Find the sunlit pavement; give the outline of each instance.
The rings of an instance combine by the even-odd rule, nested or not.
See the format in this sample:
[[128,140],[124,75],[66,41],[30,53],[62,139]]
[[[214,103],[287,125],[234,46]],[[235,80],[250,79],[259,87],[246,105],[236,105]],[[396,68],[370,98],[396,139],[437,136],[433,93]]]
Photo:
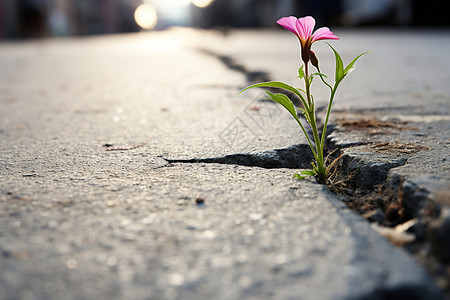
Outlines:
[[[168,159],[214,158],[238,153],[259,153],[305,143],[294,121],[279,107],[260,102],[261,94],[256,90],[237,97],[237,92],[258,77],[280,80],[295,84],[299,60],[298,43],[292,35],[279,31],[198,31],[186,29],[173,29],[165,32],[69,39],[0,43],[0,299],[343,299],[382,298],[439,299],[436,286],[410,256],[393,246],[372,230],[366,221],[349,210],[329,191],[312,180],[298,181],[292,178],[295,168],[267,168],[242,164],[186,163],[167,163]],[[343,31],[336,31],[341,40],[333,43],[346,62],[363,51],[374,50],[357,64],[357,68],[343,84],[336,100],[336,115],[348,117],[345,113],[409,119],[409,126],[419,128],[411,134],[400,132],[400,142],[424,142],[431,150],[412,159],[421,160],[421,175],[432,174],[442,184],[448,183],[448,159],[434,155],[447,156],[450,65],[448,32]],[[325,43],[314,45],[324,72],[333,77],[333,57]],[[397,135],[376,135],[374,142],[397,141]],[[326,90],[317,89],[316,102],[325,104]],[[406,169],[405,174],[412,177],[415,171]]]

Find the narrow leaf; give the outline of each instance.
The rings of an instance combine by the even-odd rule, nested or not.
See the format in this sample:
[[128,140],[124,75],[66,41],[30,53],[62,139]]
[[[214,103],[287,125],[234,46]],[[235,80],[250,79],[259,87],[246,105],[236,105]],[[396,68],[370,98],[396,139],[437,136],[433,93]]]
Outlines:
[[274,81],[270,81],[272,82],[265,82],[252,85],[244,89],[238,93],[238,95],[249,89],[257,87],[265,87],[280,88],[291,92],[298,96],[305,107],[307,107],[307,103],[304,96],[300,93],[303,92],[306,94],[302,89],[298,89],[287,84],[282,82]]
[[300,173],[303,175],[309,176],[313,176],[317,174],[316,173],[314,170],[302,170]]
[[331,48],[333,51],[335,55],[336,64],[335,81],[336,82],[340,82],[343,78],[344,76],[343,63],[342,59],[338,53],[331,45],[327,43]]
[[302,65],[298,70],[298,72],[299,76],[297,76],[301,79],[303,79],[305,76],[303,69],[304,66]]
[[294,179],[295,178],[299,180],[303,180],[307,177],[304,176],[301,176],[301,175],[297,173],[294,175]]
[[249,89],[257,87],[266,87],[279,88],[290,91],[294,93],[300,97],[303,97],[297,89],[289,85],[282,82],[272,81],[270,82],[265,82],[252,85],[248,87],[247,87],[238,93],[238,95]]
[[314,75],[322,76],[326,78],[328,77],[324,74],[319,72],[314,72],[316,73],[312,73],[311,76],[316,76]]
[[345,73],[345,75],[347,75],[354,71],[355,67],[354,66],[352,67],[343,73]]
[[290,99],[285,95],[280,93],[274,94],[266,91],[266,93],[270,96],[272,100],[280,104],[288,110],[294,118],[298,120],[297,113],[294,105]]
[[306,97],[306,91],[300,88],[297,89],[297,90],[305,94]]
[[353,67],[353,66],[358,59],[363,55],[369,52],[370,52],[372,51],[367,51],[359,55],[348,64],[348,65],[344,70],[344,76],[350,73],[350,71]]
[[300,111],[302,115],[304,115],[306,111],[302,108],[298,107],[297,106],[297,110],[299,110]]
[[238,93],[238,95],[249,89],[257,87],[265,87],[280,88],[291,92],[295,94],[300,98],[303,103],[305,103],[305,99],[304,97],[298,89],[287,84],[282,82],[274,81],[270,81],[272,82],[265,82],[252,85],[244,89]]

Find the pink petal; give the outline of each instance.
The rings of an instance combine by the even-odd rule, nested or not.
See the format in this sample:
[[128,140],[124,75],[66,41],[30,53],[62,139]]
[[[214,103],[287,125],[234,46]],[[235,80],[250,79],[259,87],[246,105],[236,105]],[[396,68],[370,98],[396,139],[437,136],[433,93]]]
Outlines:
[[296,17],[292,16],[288,17],[284,17],[278,20],[277,23],[278,24],[286,29],[287,29],[292,32],[298,36],[299,36],[296,25],[297,19]]
[[318,29],[317,29],[312,37],[311,42],[315,42],[315,41],[327,39],[338,40],[339,38],[332,33],[327,27],[322,27]]
[[316,22],[314,18],[310,16],[305,17],[301,18],[298,19],[296,24],[297,30],[299,34],[297,35],[301,38],[300,39],[304,41],[308,40],[312,33]]

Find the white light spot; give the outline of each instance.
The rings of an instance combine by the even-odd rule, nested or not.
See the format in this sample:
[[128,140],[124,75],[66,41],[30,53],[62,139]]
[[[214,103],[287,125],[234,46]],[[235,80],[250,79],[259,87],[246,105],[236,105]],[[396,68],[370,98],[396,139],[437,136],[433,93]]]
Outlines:
[[172,0],[171,3],[172,1],[173,5],[181,6],[185,6],[189,5],[190,1],[191,0]]
[[192,3],[196,6],[200,8],[205,8],[207,7],[215,1],[213,0],[192,0]]
[[141,28],[146,29],[150,29],[154,28],[157,22],[157,14],[156,10],[152,5],[148,4],[142,4],[136,8],[134,15],[135,21]]

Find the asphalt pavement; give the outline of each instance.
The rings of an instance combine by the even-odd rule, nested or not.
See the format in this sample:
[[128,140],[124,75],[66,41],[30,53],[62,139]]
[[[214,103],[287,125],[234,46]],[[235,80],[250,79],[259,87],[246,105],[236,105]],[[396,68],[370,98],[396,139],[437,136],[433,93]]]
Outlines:
[[[299,168],[307,167],[310,157],[306,141],[293,119],[275,103],[264,101],[262,91],[255,90],[236,96],[241,89],[257,80],[282,80],[295,85],[299,60],[298,43],[293,35],[280,30],[208,31],[174,28],[167,31],[82,38],[0,42],[0,299],[444,299],[445,276],[434,276],[422,261],[428,252],[416,258],[409,252],[392,244],[360,214],[348,208],[342,195],[338,196],[312,178],[302,181],[292,178]],[[343,84],[336,100],[331,122],[338,125],[328,141],[344,153],[343,169],[374,180],[352,180],[356,195],[369,195],[377,184],[384,184],[385,190],[406,189],[418,197],[401,196],[403,202],[414,199],[408,221],[431,216],[418,212],[436,203],[432,221],[422,225],[436,237],[448,226],[448,150],[450,57],[449,32],[373,31],[336,31],[341,40],[333,44],[347,62],[361,52],[372,50]],[[445,269],[445,235],[423,243]],[[333,56],[325,43],[313,44],[326,73],[333,74]],[[385,126],[360,126],[360,118],[382,121]],[[326,89],[317,88],[317,106],[326,104]],[[367,171],[381,169],[386,171],[378,177]]]

